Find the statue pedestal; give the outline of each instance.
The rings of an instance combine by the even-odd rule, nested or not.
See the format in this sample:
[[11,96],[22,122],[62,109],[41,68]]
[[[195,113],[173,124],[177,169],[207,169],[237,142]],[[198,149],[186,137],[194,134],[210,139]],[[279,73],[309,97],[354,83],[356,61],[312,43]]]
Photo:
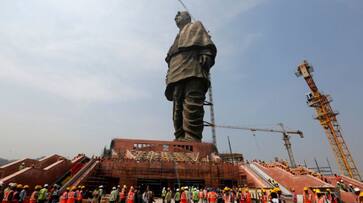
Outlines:
[[209,143],[170,141],[150,140],[124,139],[114,139],[111,143],[111,156],[103,158],[100,169],[102,175],[114,178],[119,178],[119,185],[147,185],[154,187],[155,191],[160,191],[162,187],[169,187],[174,188],[178,186],[202,186],[217,187],[226,185],[230,186],[242,183],[239,166],[234,164],[224,162],[220,160],[216,160],[217,154],[216,148],[213,144]]

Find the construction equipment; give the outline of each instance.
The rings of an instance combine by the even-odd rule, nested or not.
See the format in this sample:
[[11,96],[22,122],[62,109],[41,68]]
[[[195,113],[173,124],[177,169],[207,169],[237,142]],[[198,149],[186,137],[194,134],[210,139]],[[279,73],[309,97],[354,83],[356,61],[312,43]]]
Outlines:
[[281,133],[282,133],[283,137],[284,144],[286,148],[289,158],[291,167],[294,168],[296,167],[296,163],[293,154],[290,139],[290,135],[299,135],[302,139],[303,137],[303,132],[299,130],[295,131],[286,131],[282,123],[277,124],[281,127],[282,130],[273,129],[257,128],[242,127],[238,126],[222,125],[217,125],[207,122],[203,122],[206,124],[204,125],[210,127],[225,128],[230,129],[245,130],[253,132],[253,133],[258,131],[261,132]]
[[329,95],[325,95],[320,93],[314,81],[312,76],[313,68],[305,59],[304,62],[297,67],[296,77],[303,76],[311,91],[307,96],[307,104],[311,107],[315,108],[316,114],[316,118],[322,126],[325,132],[335,156],[340,172],[340,173],[355,179],[361,180],[360,175],[352,156],[344,140],[341,132],[341,128],[338,122],[336,117],[337,113],[333,111],[330,105],[331,99]]

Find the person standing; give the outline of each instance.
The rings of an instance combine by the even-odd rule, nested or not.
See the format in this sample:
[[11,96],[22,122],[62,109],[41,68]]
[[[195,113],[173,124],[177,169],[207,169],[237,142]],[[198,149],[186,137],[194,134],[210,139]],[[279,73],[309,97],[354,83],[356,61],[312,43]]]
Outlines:
[[47,199],[48,193],[48,184],[45,184],[43,188],[41,189],[40,190],[38,196],[38,201],[36,202],[40,203],[44,203]]
[[208,194],[208,198],[206,199],[208,199],[208,203],[217,203],[217,194],[214,189],[212,190],[209,192],[208,192],[207,196]]
[[50,203],[55,203],[59,202],[59,198],[60,194],[58,193],[60,193],[59,189],[59,185],[55,184],[54,184],[52,189],[50,193]]
[[16,188],[15,188],[12,200],[12,203],[17,203],[19,202],[20,194],[20,193],[23,188],[24,187],[20,184],[17,184]]
[[198,203],[199,201],[199,191],[195,188],[194,187],[192,194],[192,199],[193,203]]
[[76,191],[75,193],[76,187],[73,186],[73,188],[72,186],[70,192],[68,192],[67,203],[75,203],[76,195]]
[[181,195],[179,191],[179,187],[178,189],[177,187],[176,192],[174,196],[174,199],[175,203],[180,203]]
[[127,203],[134,203],[134,197],[135,193],[134,195],[134,190],[133,186],[131,186],[127,196]]
[[268,196],[265,189],[262,189],[261,194],[261,203],[267,203],[268,201]]
[[105,195],[104,189],[102,188],[104,188],[102,184],[101,186],[100,184],[98,192],[99,198],[98,202],[99,201],[100,203],[102,199]]
[[68,195],[68,193],[70,189],[68,186],[66,189],[60,197],[60,201],[58,202],[63,203],[67,203]]
[[251,203],[252,202],[251,193],[250,193],[248,188],[246,188],[245,191],[245,198],[246,196],[245,200],[246,198],[246,203]]
[[38,185],[34,187],[36,188],[35,189],[32,194],[30,198],[29,203],[37,203],[39,192],[41,188],[41,187],[42,186]]
[[92,193],[92,203],[99,203],[100,198],[99,195],[99,189],[95,189]]
[[167,191],[165,197],[165,202],[167,203],[171,203],[172,197],[172,192],[169,186],[167,189]]
[[167,192],[165,188],[165,187],[162,188],[161,197],[163,201],[163,203],[165,203],[165,199],[166,193]]
[[181,194],[180,203],[188,203],[188,199],[187,195],[188,191],[187,187],[184,187],[182,193]]
[[226,187],[225,189],[224,187],[224,193],[223,197],[224,203],[232,203],[231,199],[231,195],[230,188]]
[[115,203],[117,200],[118,192],[116,188],[117,187],[113,187],[111,193],[110,192],[109,202],[111,203]]
[[124,185],[119,194],[120,203],[125,203],[126,199],[126,191],[127,187],[128,186]]
[[27,194],[29,187],[28,185],[24,185],[24,186],[19,195],[19,203],[24,203],[27,197]]
[[309,193],[309,191],[307,187],[304,187],[303,202],[306,203],[312,203],[312,198],[313,200],[312,194]]

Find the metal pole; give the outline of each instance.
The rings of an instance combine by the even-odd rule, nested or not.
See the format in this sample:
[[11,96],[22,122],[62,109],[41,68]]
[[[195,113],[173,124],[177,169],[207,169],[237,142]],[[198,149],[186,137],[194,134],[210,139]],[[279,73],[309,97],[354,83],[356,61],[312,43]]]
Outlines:
[[232,160],[233,165],[235,162],[234,161],[234,157],[232,152],[231,143],[230,145],[230,140],[229,136],[227,136],[228,140],[229,147],[230,153]]
[[[216,136],[215,123],[214,105],[213,103],[212,86],[213,85],[210,85],[208,93],[210,106],[210,116],[212,127],[211,125],[212,137],[212,141],[215,146],[217,146]],[[211,77],[209,73],[209,81],[211,81]]]
[[317,167],[318,172],[321,173],[321,171],[317,161],[315,157],[314,159],[315,163]]
[[290,137],[286,132],[282,123],[279,123],[280,126],[284,132],[283,133],[283,138],[284,144],[286,148],[289,158],[291,167],[294,168],[296,168],[296,164],[293,154],[291,146]]

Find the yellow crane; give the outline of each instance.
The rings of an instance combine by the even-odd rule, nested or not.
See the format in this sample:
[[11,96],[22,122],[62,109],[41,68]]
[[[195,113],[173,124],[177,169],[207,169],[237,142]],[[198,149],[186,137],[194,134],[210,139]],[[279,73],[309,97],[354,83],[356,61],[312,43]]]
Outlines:
[[298,130],[293,131],[287,130],[285,130],[284,125],[281,123],[277,124],[281,127],[281,130],[274,129],[256,128],[243,127],[239,126],[223,125],[218,125],[204,121],[204,125],[208,127],[221,128],[233,129],[238,130],[245,130],[253,132],[251,133],[260,132],[280,133],[283,135],[284,146],[285,145],[289,158],[291,167],[294,168],[296,167],[296,162],[294,158],[290,140],[290,135],[298,135],[302,138],[304,137],[302,131]]
[[296,74],[297,78],[298,77],[302,76],[305,80],[309,87],[311,92],[307,96],[307,103],[310,107],[315,108],[316,114],[316,118],[322,126],[329,141],[331,147],[334,153],[336,160],[340,173],[355,179],[361,181],[361,177],[351,154],[345,142],[342,134],[341,129],[336,117],[338,113],[334,112],[330,104],[331,100],[330,96],[320,93],[314,81],[312,76],[313,68],[305,59],[304,62],[298,66]]

